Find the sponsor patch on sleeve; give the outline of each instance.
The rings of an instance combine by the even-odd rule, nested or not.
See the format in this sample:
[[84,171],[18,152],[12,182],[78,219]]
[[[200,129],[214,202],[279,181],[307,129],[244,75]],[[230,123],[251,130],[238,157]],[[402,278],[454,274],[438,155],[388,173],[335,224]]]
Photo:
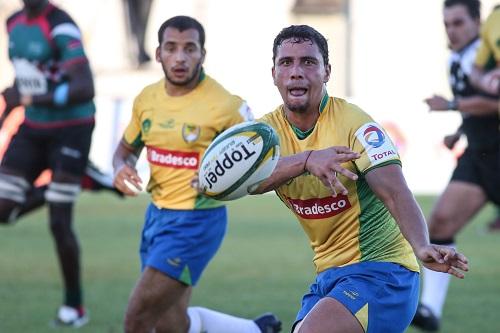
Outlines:
[[397,151],[394,145],[383,129],[375,122],[372,122],[365,124],[355,132],[356,137],[364,148],[369,159],[371,166],[377,165],[389,160],[398,159]]

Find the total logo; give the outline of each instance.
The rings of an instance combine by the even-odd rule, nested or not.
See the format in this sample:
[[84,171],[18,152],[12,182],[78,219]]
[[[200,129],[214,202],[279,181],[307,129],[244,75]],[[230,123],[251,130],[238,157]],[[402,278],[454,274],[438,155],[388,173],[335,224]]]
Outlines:
[[363,135],[364,139],[367,143],[375,148],[377,148],[383,145],[385,141],[385,137],[384,133],[377,127],[372,125],[365,129],[363,133]]

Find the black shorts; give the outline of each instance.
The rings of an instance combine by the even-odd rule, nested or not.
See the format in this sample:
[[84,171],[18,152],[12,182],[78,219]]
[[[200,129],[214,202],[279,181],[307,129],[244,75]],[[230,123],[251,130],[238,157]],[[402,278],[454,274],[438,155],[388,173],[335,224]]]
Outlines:
[[32,183],[40,174],[44,169],[50,169],[54,173],[65,173],[79,177],[83,176],[87,163],[91,142],[94,123],[89,123],[56,128],[42,128],[44,129],[30,127],[25,124],[21,125],[18,132],[13,138],[8,148],[2,161],[2,166],[19,172],[28,182]]
[[498,150],[488,151],[474,151],[466,149],[463,155],[458,159],[457,166],[452,175],[451,180],[458,181],[462,181],[479,185],[485,192],[489,200],[500,206],[500,155]]

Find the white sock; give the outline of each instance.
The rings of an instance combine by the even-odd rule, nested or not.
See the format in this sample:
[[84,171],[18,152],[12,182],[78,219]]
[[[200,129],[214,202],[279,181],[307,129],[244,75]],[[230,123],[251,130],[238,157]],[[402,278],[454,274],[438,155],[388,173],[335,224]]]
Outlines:
[[[450,279],[450,275],[446,273],[437,272],[423,267],[423,284],[421,298],[421,303],[429,308],[433,313],[436,317],[440,318],[442,314],[442,310],[446,299],[448,287]],[[448,245],[455,248],[455,244]]]
[[188,315],[190,319],[190,327],[188,333],[232,333],[236,332],[241,333],[261,333],[256,323],[252,320],[237,317],[200,307],[188,307]]

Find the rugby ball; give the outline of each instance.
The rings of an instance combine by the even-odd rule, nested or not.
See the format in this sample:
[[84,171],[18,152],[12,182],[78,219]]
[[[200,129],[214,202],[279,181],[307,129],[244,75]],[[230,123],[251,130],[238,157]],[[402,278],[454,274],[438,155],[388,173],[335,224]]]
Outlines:
[[278,135],[272,127],[264,123],[253,121],[241,123],[231,127],[220,134],[208,147],[202,159],[199,170],[199,185],[203,194],[214,199],[223,201],[232,200],[243,197],[257,188],[259,184],[271,175],[280,157],[279,142]]

